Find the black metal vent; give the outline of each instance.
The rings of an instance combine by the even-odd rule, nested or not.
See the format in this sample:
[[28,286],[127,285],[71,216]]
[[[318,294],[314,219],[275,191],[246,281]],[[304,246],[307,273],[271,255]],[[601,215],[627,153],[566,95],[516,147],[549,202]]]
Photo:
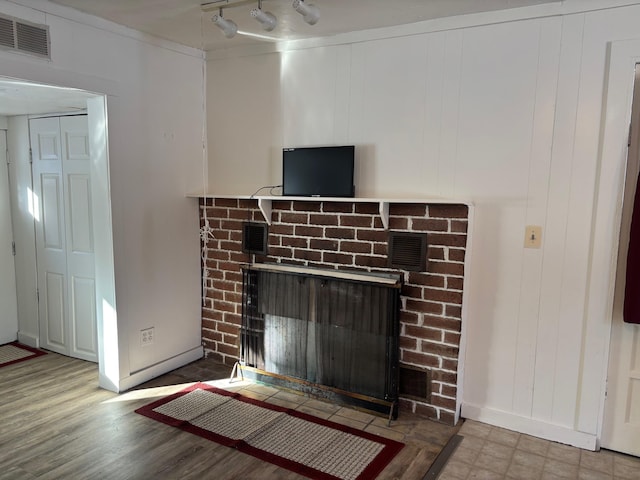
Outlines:
[[394,232],[390,232],[389,237],[389,250],[388,263],[391,268],[395,268],[413,271],[426,271],[427,237],[427,233]]
[[22,52],[42,57],[50,58],[50,47],[49,30],[48,26],[35,24],[21,20],[12,17],[0,16],[0,47]]
[[267,254],[268,234],[267,224],[265,223],[243,222],[242,251],[246,253],[265,255]]
[[0,17],[0,45],[4,47],[15,48],[15,42],[14,23],[11,19]]
[[415,399],[430,401],[431,395],[431,371],[405,365],[401,365],[399,369],[399,392],[401,396],[409,397]]

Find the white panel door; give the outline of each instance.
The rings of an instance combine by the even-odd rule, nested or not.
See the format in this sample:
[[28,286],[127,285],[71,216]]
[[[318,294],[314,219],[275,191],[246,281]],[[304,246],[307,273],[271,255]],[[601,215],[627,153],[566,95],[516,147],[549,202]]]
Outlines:
[[640,69],[637,65],[633,101],[631,143],[628,154],[627,170],[620,237],[619,253],[610,346],[610,353],[605,408],[601,446],[605,448],[630,454],[640,457],[640,326],[623,322],[623,307],[627,257],[632,214],[637,181],[640,170]]
[[0,130],[0,345],[16,340],[18,328],[16,284],[14,257],[12,253],[12,240],[13,242],[8,173],[8,167],[6,155],[7,148],[6,143],[6,134],[5,130]]
[[69,117],[34,119],[30,121],[30,130],[33,166],[34,191],[39,201],[41,214],[36,226],[40,323],[40,340],[42,347],[63,354],[91,361],[97,361],[97,346],[94,265],[90,181],[89,172],[90,162],[87,123],[86,116]]
[[32,155],[33,183],[34,192],[39,205],[35,216],[36,222],[36,245],[38,272],[40,343],[41,347],[63,354],[69,354],[67,339],[67,328],[65,320],[67,314],[65,281],[66,273],[65,228],[62,165],[59,126],[58,117],[30,120],[30,131]]
[[60,125],[65,198],[67,253],[67,283],[69,295],[69,323],[70,331],[69,346],[74,357],[97,362],[97,329],[95,295],[95,276],[92,208],[88,124],[86,116],[60,117]]

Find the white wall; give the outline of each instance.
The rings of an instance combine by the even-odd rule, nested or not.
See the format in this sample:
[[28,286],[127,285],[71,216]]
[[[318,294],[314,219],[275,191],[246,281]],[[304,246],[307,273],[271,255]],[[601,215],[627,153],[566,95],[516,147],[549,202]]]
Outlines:
[[13,341],[17,339],[18,323],[15,270],[14,265],[14,257],[12,253],[13,231],[11,217],[9,186],[9,178],[7,165],[6,150],[7,141],[6,134],[6,121],[5,117],[0,117],[0,308],[0,345]]
[[12,213],[16,246],[15,262],[16,266],[17,301],[19,325],[18,334],[18,340],[23,343],[35,347],[39,347],[37,284],[37,277],[35,247],[35,231],[33,221],[33,199],[30,192],[32,191],[29,145],[28,117],[23,115],[8,118],[8,148],[10,163],[10,180],[12,204]]
[[[221,194],[250,194],[261,186],[281,181],[280,151],[283,146],[354,143],[358,150],[356,188],[358,196],[469,198],[476,204],[470,273],[466,284],[467,342],[462,415],[587,448],[595,448],[601,417],[610,320],[586,311],[587,301],[607,301],[608,289],[588,293],[590,279],[609,275],[605,268],[592,265],[593,227],[608,41],[640,37],[640,6],[608,8],[614,1],[582,2],[594,11],[578,11],[581,2],[568,2],[552,10],[525,10],[425,23],[421,34],[415,25],[406,36],[403,28],[383,30],[342,39],[280,47],[281,52],[224,54],[207,61],[210,191]],[[544,246],[538,250],[523,249],[525,225],[542,225]],[[616,196],[616,190],[601,193]]]
[[[0,1],[0,12],[50,27],[52,58],[50,62],[0,51],[0,75],[38,82],[78,88],[107,95],[108,125],[108,166],[105,170],[110,185],[116,303],[116,311],[109,317],[118,323],[110,327],[117,331],[118,344],[104,346],[116,352],[119,362],[111,388],[123,390],[176,366],[201,356],[198,212],[196,200],[185,198],[185,193],[202,185],[202,116],[204,95],[201,53],[197,51],[146,37],[138,33],[44,1],[23,0],[16,2]],[[143,349],[140,344],[140,329],[155,326],[155,344]]]

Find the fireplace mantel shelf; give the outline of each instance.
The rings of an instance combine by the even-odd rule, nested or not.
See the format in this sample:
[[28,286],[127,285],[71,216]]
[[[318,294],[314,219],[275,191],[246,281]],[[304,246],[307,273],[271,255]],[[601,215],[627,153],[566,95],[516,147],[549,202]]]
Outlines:
[[257,200],[259,208],[267,224],[271,225],[272,201],[305,201],[310,202],[375,203],[379,204],[379,213],[384,229],[388,231],[389,225],[389,204],[394,203],[448,204],[463,204],[468,206],[472,206],[472,202],[460,199],[456,200],[438,197],[414,199],[405,198],[401,199],[376,198],[364,197],[327,197],[293,196],[225,195],[194,193],[189,193],[186,197],[213,199],[219,198],[240,199],[253,199]]

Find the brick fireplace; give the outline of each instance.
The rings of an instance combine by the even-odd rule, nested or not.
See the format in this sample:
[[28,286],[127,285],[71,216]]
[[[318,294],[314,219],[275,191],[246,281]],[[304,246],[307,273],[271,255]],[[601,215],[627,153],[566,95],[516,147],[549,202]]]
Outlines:
[[[200,199],[201,224],[207,218],[215,236],[203,249],[205,267],[205,287],[202,314],[202,338],[206,355],[232,366],[238,359],[242,304],[242,266],[252,262],[268,262],[366,272],[400,272],[404,280],[401,295],[400,328],[400,366],[425,371],[430,384],[428,398],[400,394],[400,407],[452,425],[455,416],[462,319],[462,306],[469,211],[467,205],[411,202],[389,202],[388,231],[384,228],[378,201],[324,201],[276,199],[272,200],[268,242],[268,256],[254,256],[242,252],[242,225],[244,221],[265,222],[256,199],[226,198]],[[428,241],[427,268],[424,272],[406,271],[387,268],[388,240],[389,232],[426,232]]]

